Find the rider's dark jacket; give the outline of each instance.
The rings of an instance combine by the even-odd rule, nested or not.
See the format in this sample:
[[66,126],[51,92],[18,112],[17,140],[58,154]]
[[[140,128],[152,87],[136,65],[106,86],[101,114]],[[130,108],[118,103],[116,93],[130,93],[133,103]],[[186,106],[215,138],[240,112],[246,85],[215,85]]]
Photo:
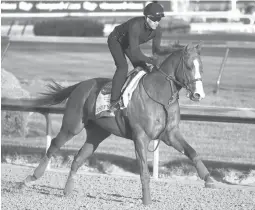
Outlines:
[[142,53],[140,49],[139,45],[144,43],[152,39],[152,49],[153,53],[155,53],[159,55],[163,55],[168,53],[169,49],[162,49],[160,46],[162,35],[161,29],[159,25],[156,29],[157,30],[152,30],[149,26],[144,16],[140,17],[135,17],[120,25],[116,26],[113,32],[112,32],[116,37],[118,41],[121,45],[123,49],[124,49],[130,48],[131,55],[141,61],[148,62],[149,64],[149,58]]

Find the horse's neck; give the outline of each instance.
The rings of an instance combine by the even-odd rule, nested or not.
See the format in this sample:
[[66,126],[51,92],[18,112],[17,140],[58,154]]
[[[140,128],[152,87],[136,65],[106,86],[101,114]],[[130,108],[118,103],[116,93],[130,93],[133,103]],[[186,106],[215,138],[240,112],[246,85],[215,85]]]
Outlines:
[[[168,56],[162,63],[160,67],[160,70],[165,73],[165,75],[171,76],[176,79],[175,76],[176,76],[176,72],[179,67],[181,60],[181,56],[183,55],[179,54],[182,52],[178,53],[175,53],[171,55]],[[180,86],[176,86],[176,85],[173,81],[169,81],[172,87],[172,91],[174,92],[178,91],[177,92],[182,88]],[[157,72],[160,73],[161,75],[161,72]]]
[[175,72],[177,69],[180,62],[181,56],[179,53],[175,53],[173,54],[168,56],[162,63],[160,67],[161,72],[162,71],[166,74],[171,76],[175,76]]
[[165,59],[165,60],[160,67],[160,71],[154,71],[146,76],[143,80],[143,85],[146,92],[149,96],[151,98],[155,101],[159,103],[164,105],[168,105],[170,100],[172,96],[178,92],[179,92],[180,88],[176,86],[173,81],[168,80],[166,76],[174,76],[180,60],[180,56],[176,55],[172,55],[171,58],[169,57]]

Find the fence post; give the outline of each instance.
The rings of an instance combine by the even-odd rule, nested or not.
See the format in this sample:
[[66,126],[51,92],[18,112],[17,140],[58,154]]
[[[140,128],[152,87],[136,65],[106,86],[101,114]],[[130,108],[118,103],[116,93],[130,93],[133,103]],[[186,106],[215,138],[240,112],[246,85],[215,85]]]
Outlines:
[[[44,115],[46,119],[46,153],[49,147],[50,147],[51,141],[51,131],[52,127],[51,118],[49,113],[44,113]],[[51,163],[50,161],[47,167],[47,169],[50,169],[50,165]]]
[[[10,41],[9,37],[5,37],[1,36],[1,64],[5,56],[10,45]],[[5,46],[3,46],[3,44],[5,41],[6,38],[7,40],[7,45]]]
[[27,20],[23,26],[21,33],[22,37],[24,35],[26,28],[28,24],[29,20]]
[[155,140],[152,142],[154,142],[153,146],[155,151],[154,150],[153,163],[153,177],[156,181],[158,178],[158,173],[159,167],[158,169],[159,163],[159,146],[156,150],[156,148],[159,142],[158,141],[160,140]]
[[222,61],[219,72],[218,78],[216,83],[215,90],[213,91],[216,95],[219,91],[219,89],[221,77],[223,72],[226,61],[228,57],[229,49],[230,48],[227,48],[225,54],[225,55]]
[[11,23],[11,25],[9,27],[7,34],[7,36],[9,36],[11,32],[12,28],[15,23],[14,19]]

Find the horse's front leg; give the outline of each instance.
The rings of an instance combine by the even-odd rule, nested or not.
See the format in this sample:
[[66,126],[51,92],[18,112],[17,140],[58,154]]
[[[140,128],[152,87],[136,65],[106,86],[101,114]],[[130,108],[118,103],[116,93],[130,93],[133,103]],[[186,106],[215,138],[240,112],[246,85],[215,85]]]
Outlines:
[[148,168],[147,157],[147,151],[149,140],[148,136],[143,132],[145,131],[141,131],[134,139],[135,147],[135,152],[140,171],[140,176],[142,187],[142,201],[144,205],[148,205],[152,203],[150,192],[150,185],[149,187],[150,180],[150,176]]
[[200,158],[196,151],[186,142],[184,138],[180,132],[179,128],[176,127],[170,131],[166,132],[162,139],[167,145],[171,146],[177,150],[185,155],[192,161],[196,168],[199,176],[201,179],[205,181],[205,187],[209,187],[211,188],[215,187],[215,183],[213,178],[211,177],[209,172]]

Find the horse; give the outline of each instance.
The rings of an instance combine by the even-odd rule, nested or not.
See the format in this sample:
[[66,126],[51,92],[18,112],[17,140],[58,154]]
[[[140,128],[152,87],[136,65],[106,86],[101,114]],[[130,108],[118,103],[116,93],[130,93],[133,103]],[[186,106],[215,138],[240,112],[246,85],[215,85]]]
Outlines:
[[134,141],[136,158],[139,166],[140,179],[142,188],[142,204],[147,205],[152,203],[150,191],[150,174],[148,168],[147,156],[149,141],[154,140],[163,141],[167,146],[171,146],[181,153],[185,155],[191,160],[195,167],[199,176],[205,182],[205,187],[214,188],[216,183],[205,166],[203,162],[197,153],[186,141],[179,128],[180,117],[179,92],[184,87],[187,91],[187,96],[190,100],[198,102],[205,97],[202,80],[202,76],[203,68],[200,56],[201,48],[201,44],[189,44],[184,46],[182,45],[166,57],[157,69],[143,75],[134,91],[127,108],[115,111],[115,116],[96,118],[95,113],[96,100],[99,93],[103,86],[111,80],[108,78],[94,78],[80,82],[68,87],[63,87],[56,83],[49,85],[50,91],[46,92],[44,96],[35,99],[30,105],[54,105],[66,102],[62,125],[59,132],[56,137],[52,139],[50,146],[45,155],[40,161],[39,165],[34,170],[33,175],[28,175],[22,183],[26,186],[38,179],[43,175],[52,156],[68,141],[78,134],[85,128],[87,134],[86,141],[75,156],[63,191],[66,196],[72,193],[74,188],[75,178],[78,170],[85,160],[95,152],[101,142],[112,134]]

